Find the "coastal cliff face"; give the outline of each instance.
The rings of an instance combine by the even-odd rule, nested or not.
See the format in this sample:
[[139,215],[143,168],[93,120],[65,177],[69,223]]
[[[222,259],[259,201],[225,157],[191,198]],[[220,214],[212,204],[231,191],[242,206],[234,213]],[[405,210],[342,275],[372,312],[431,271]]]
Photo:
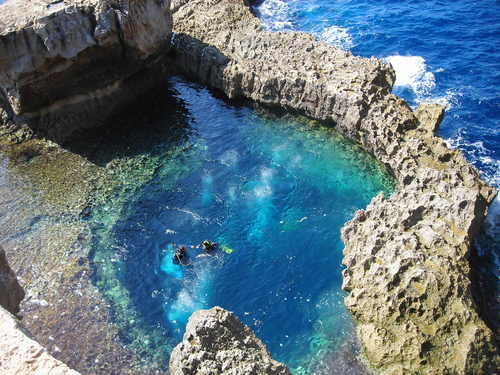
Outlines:
[[70,136],[74,131],[104,124],[107,118],[123,105],[153,85],[155,81],[154,73],[161,69],[162,55],[168,50],[172,23],[170,11],[170,0],[148,0],[126,1],[102,0],[68,0],[60,1],[38,0],[10,0],[0,6],[0,118],[14,130],[17,126],[27,125],[38,134],[60,141]]
[[398,183],[397,191],[387,200],[381,194],[364,210],[359,211],[343,230],[345,271],[343,288],[348,292],[346,304],[357,322],[357,332],[366,357],[374,368],[385,374],[474,374],[493,373],[499,364],[498,347],[492,332],[480,315],[471,275],[470,259],[473,254],[473,240],[496,193],[493,189],[482,182],[477,172],[458,151],[448,149],[445,143],[433,134],[444,114],[439,106],[423,106],[414,112],[404,101],[390,93],[395,76],[392,67],[374,59],[359,58],[316,40],[312,36],[302,33],[264,31],[244,1],[216,0],[192,0],[180,6],[174,16],[173,58],[171,64],[178,72],[222,91],[230,98],[248,98],[259,104],[298,112],[313,118],[334,123],[339,131],[359,143],[389,168]]
[[180,375],[211,374],[215,375],[232,374],[250,374],[287,375],[291,374],[286,366],[273,360],[263,344],[248,327],[242,324],[235,315],[219,307],[215,307],[209,310],[201,310],[193,313],[189,320],[183,340],[173,351],[170,360],[169,371],[170,375]]
[[0,305],[5,309],[12,314],[15,314],[19,312],[19,305],[25,294],[17,279],[17,278],[7,262],[5,252],[0,245]]
[[333,121],[340,127],[347,129],[359,123],[376,97],[388,94],[395,80],[395,74],[390,66],[376,59],[364,59],[317,41],[312,35],[296,32],[273,32],[263,31],[259,21],[251,12],[245,1],[207,0],[193,0],[178,9],[175,15],[173,46],[175,57],[173,64],[181,73],[202,83],[222,91],[230,98],[243,97],[264,105],[275,106],[304,114],[315,119]]

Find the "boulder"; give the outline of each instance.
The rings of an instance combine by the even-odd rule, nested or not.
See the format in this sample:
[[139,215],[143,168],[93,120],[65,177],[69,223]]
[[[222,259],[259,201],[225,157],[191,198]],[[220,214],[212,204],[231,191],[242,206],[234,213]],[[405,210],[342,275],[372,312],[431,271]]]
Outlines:
[[60,0],[9,0],[0,7],[0,106],[8,117],[2,123],[26,124],[40,135],[60,141],[66,139],[77,130],[104,124],[107,118],[154,84],[158,77],[154,75],[162,68],[163,57],[169,48],[172,23],[170,11],[170,0]]
[[15,274],[11,268],[10,268],[6,258],[5,252],[0,245],[0,305],[9,312],[15,314],[19,312],[19,307],[20,303],[26,294],[20,285]]
[[286,366],[272,359],[265,346],[248,327],[242,324],[234,314],[219,307],[215,307],[209,310],[201,310],[193,313],[189,320],[182,342],[174,348],[170,358],[169,373],[173,375],[205,374],[210,375],[287,375],[291,374]]
[[438,104],[421,104],[415,111],[415,115],[419,122],[421,127],[428,131],[432,136],[437,130],[444,117],[446,107]]

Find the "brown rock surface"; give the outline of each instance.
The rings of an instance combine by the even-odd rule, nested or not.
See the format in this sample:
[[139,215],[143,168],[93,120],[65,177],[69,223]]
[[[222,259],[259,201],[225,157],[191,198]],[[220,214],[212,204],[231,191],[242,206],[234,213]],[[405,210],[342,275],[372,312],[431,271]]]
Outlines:
[[492,332],[480,316],[470,275],[473,240],[496,193],[494,189],[485,184],[460,152],[448,148],[444,142],[433,134],[443,115],[442,107],[423,106],[415,112],[401,99],[390,93],[395,75],[391,67],[375,59],[358,58],[318,41],[308,34],[285,32],[273,33],[264,31],[243,0],[192,0],[178,9],[174,16],[174,52],[172,62],[179,72],[222,91],[230,98],[244,97],[265,105],[296,111],[316,119],[335,123],[338,130],[359,143],[388,167],[397,180],[397,190],[390,198],[376,197],[366,210],[359,211],[343,229],[344,251],[344,289],[349,292],[346,304],[357,322],[357,330],[365,355],[375,368],[385,374],[491,374],[499,367],[498,347]]
[[59,141],[65,139],[77,130],[100,125],[123,105],[154,84],[154,70],[162,67],[162,54],[168,50],[171,29],[170,0],[145,0],[127,1],[101,0],[10,0],[0,7],[0,105],[4,111],[4,122],[12,122],[18,125],[27,124],[39,134]]
[[24,291],[20,285],[15,274],[9,266],[5,253],[5,252],[0,245],[0,305],[10,313],[15,314],[19,312],[19,305],[25,295]]
[[289,375],[290,373],[286,366],[273,360],[263,344],[254,334],[251,329],[241,323],[234,314],[219,307],[215,307],[209,310],[200,310],[192,314],[187,325],[183,340],[173,351],[170,359],[169,374],[174,375],[204,374],[209,375],[243,375],[247,374],[264,375]]

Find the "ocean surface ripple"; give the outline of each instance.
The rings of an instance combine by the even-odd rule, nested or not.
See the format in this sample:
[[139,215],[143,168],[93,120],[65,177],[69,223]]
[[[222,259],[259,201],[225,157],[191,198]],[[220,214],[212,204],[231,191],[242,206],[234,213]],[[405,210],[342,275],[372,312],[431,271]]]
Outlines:
[[[433,0],[420,0],[407,2],[356,0],[262,0],[253,2],[255,11],[269,30],[297,30],[310,32],[325,41],[360,56],[374,56],[392,63],[397,75],[394,92],[405,99],[413,107],[426,102],[438,103],[447,107],[447,113],[438,133],[451,147],[460,149],[488,183],[500,189],[500,2],[496,0],[448,2]],[[496,279],[500,281],[500,197],[497,197],[490,209],[483,231],[477,244],[481,254],[487,257]]]

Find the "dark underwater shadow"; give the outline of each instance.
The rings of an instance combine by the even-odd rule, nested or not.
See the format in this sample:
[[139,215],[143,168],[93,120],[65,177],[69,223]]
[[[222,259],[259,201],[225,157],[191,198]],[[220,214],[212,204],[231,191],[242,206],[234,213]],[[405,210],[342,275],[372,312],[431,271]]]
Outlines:
[[183,141],[189,136],[191,129],[189,123],[189,114],[183,101],[178,98],[178,93],[173,89],[171,84],[166,78],[162,78],[158,85],[145,94],[138,97],[133,103],[116,114],[103,126],[79,131],[63,144],[64,148],[74,153],[81,155],[93,163],[100,166],[106,166],[109,162],[118,158],[136,156],[142,154],[154,152],[158,146],[166,147],[170,144],[175,144]]

